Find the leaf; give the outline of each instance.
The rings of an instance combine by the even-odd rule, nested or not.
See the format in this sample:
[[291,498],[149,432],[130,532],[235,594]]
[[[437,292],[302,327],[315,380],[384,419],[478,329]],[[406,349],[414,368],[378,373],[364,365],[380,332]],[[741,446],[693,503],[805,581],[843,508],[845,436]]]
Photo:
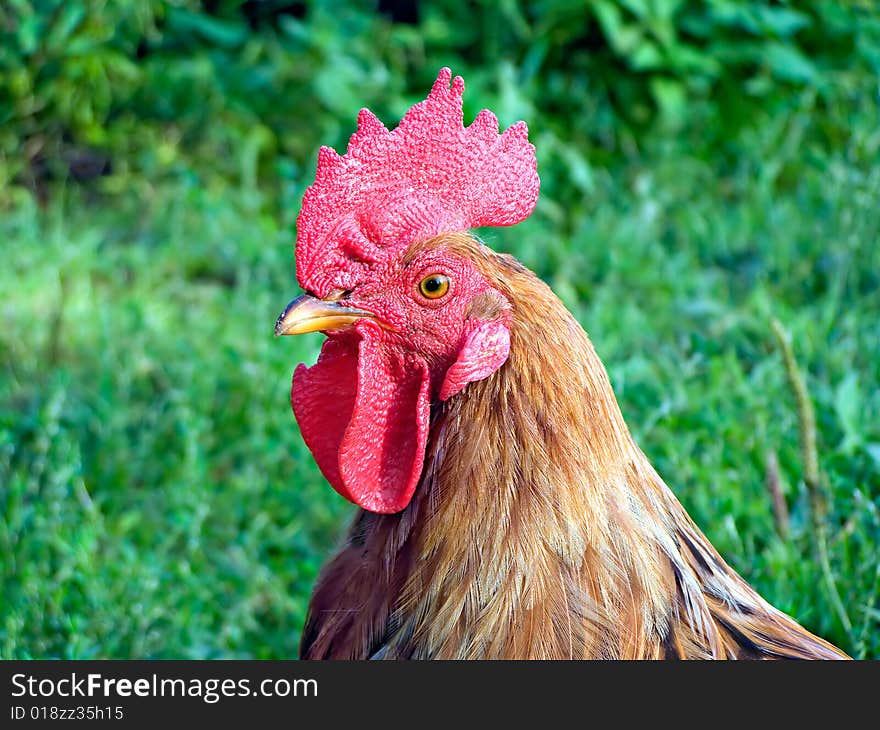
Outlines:
[[595,187],[594,175],[589,163],[585,158],[577,149],[568,149],[563,154],[563,158],[568,166],[570,181],[580,190],[586,194],[590,194],[594,191]]
[[31,15],[20,20],[19,26],[17,30],[16,37],[20,46],[22,53],[27,56],[35,52],[38,46],[41,32],[41,25],[37,16]]
[[172,8],[168,16],[168,22],[170,27],[183,34],[194,33],[219,46],[229,48],[235,48],[239,46],[246,40],[248,31],[244,24],[219,19],[203,13],[198,13],[179,8]]
[[618,0],[619,4],[631,11],[636,17],[641,18],[649,17],[651,12],[647,0]]
[[86,15],[86,8],[78,3],[70,3],[65,7],[57,21],[53,24],[48,33],[46,39],[46,46],[53,50],[62,50],[65,43],[79,26]]
[[285,35],[296,41],[303,42],[308,42],[311,34],[306,24],[288,15],[282,15],[279,19],[279,27]]
[[862,399],[856,372],[850,372],[835,389],[833,402],[837,417],[844,434],[843,440],[839,448],[844,452],[849,453],[862,442],[860,413],[861,415]]
[[661,115],[669,122],[677,122],[682,119],[685,111],[687,99],[684,86],[680,81],[657,76],[651,79],[650,85],[652,94],[660,109]]
[[659,68],[662,64],[663,59],[656,45],[648,40],[638,45],[631,57],[630,63],[633,69],[641,71],[655,68]]
[[788,37],[800,30],[811,25],[811,20],[809,16],[803,13],[783,7],[758,7],[755,12],[762,27],[781,37]]
[[864,446],[865,450],[874,461],[878,468],[880,468],[880,443],[869,443]]
[[609,43],[614,50],[623,55],[630,53],[637,47],[643,36],[638,28],[625,22],[618,6],[603,0],[595,4],[596,16]]
[[766,45],[763,50],[763,61],[775,77],[782,79],[797,82],[814,82],[817,77],[817,71],[812,62],[793,46],[774,42]]

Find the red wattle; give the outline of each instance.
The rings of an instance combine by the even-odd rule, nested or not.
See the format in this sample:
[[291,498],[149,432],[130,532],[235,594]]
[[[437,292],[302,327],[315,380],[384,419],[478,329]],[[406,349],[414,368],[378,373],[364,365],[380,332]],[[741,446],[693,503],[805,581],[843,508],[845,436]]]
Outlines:
[[381,343],[381,335],[368,326],[358,327],[359,339],[354,335],[328,338],[315,366],[300,365],[294,372],[291,402],[304,439],[323,474],[338,493],[366,510],[382,513],[399,512],[409,504],[421,474],[429,425],[430,381],[426,363],[404,356]]

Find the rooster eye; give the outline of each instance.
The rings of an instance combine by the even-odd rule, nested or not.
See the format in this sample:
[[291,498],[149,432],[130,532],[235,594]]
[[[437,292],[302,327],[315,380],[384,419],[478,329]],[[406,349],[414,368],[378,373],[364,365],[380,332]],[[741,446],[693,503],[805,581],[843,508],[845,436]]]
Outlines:
[[450,285],[450,281],[448,277],[442,274],[431,274],[421,280],[418,286],[420,294],[429,299],[438,299],[444,296],[448,292]]

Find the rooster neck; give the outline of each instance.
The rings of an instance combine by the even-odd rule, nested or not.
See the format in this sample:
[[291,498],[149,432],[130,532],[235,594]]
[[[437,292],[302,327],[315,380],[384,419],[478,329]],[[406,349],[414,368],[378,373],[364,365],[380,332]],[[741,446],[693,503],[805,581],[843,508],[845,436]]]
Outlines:
[[510,358],[503,368],[486,380],[472,384],[458,397],[435,410],[418,508],[427,512],[419,522],[426,530],[434,520],[447,521],[446,528],[433,531],[443,535],[457,535],[465,525],[472,532],[507,535],[523,529],[533,536],[537,525],[556,533],[547,539],[559,546],[561,537],[572,541],[574,550],[580,554],[589,542],[597,545],[609,536],[610,524],[633,505],[616,504],[617,498],[644,484],[640,472],[652,469],[630,437],[603,366],[584,330],[550,291],[536,279],[527,297],[514,305]]
[[[544,284],[533,278],[525,293],[509,292],[514,306],[509,360],[497,373],[435,409],[423,477],[412,505],[394,524],[408,577],[401,590],[399,605],[413,607],[413,615],[445,616],[445,620],[421,627],[411,617],[398,636],[421,635],[425,655],[440,656],[479,656],[513,652],[536,656],[599,655],[614,607],[630,612],[634,623],[648,625],[650,631],[662,632],[669,608],[663,589],[673,578],[657,544],[668,540],[660,506],[665,494],[654,487],[654,472],[630,437],[604,369],[583,329]],[[559,632],[556,641],[540,626],[571,620],[573,610],[592,631]],[[573,584],[586,586],[571,606]],[[524,634],[518,624],[533,621],[535,629]],[[534,642],[528,646],[511,646],[514,641]]]
[[697,658],[758,657],[837,658],[844,655],[765,602],[719,556],[629,436],[606,373],[585,332],[548,288],[530,273],[502,258],[507,277],[497,283],[513,307],[510,358],[502,368],[434,409],[423,474],[411,504],[401,513],[386,516],[360,511],[344,548],[324,570],[311,603],[303,641],[304,658]]

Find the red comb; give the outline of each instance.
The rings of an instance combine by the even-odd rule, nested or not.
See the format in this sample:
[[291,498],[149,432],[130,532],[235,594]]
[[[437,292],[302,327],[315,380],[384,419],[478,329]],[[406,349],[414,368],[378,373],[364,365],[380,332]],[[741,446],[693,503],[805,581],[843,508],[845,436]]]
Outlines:
[[496,116],[484,109],[469,127],[463,127],[462,97],[465,85],[461,77],[452,78],[450,68],[442,68],[427,98],[411,107],[395,130],[389,131],[367,108],[360,111],[357,128],[343,157],[327,146],[320,149],[315,182],[306,190],[297,223],[297,276],[302,287],[322,297],[335,289],[351,289],[363,279],[366,269],[413,243],[446,231],[458,231],[481,226],[503,226],[516,224],[530,215],[537,201],[539,186],[534,148],[528,141],[526,123],[517,122],[500,135]]

